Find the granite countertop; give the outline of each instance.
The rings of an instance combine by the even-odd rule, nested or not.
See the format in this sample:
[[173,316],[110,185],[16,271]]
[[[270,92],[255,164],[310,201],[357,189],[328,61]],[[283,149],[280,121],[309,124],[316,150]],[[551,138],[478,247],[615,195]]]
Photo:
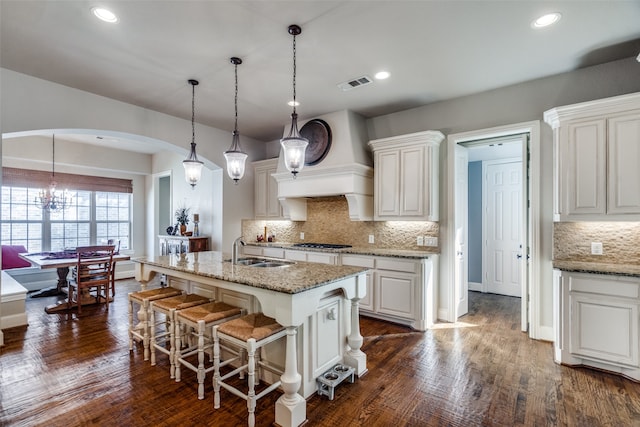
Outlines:
[[315,248],[311,248],[296,246],[292,243],[276,242],[263,243],[255,242],[247,242],[245,245],[263,247],[271,247],[296,250],[305,251],[321,252],[343,254],[367,255],[376,256],[381,256],[420,259],[439,254],[438,247],[430,247],[424,250],[412,250],[396,249],[365,247],[356,247],[336,249]]
[[176,255],[132,258],[132,261],[197,275],[285,293],[294,294],[357,275],[368,270],[366,268],[347,266],[340,266],[301,262],[296,261],[284,267],[276,267],[264,268],[230,264],[230,254],[219,252],[210,251],[208,252],[198,252]]
[[581,272],[597,274],[605,274],[618,275],[635,276],[640,277],[640,265],[636,264],[625,264],[605,263],[581,261],[569,260],[553,260],[553,267],[564,271]]

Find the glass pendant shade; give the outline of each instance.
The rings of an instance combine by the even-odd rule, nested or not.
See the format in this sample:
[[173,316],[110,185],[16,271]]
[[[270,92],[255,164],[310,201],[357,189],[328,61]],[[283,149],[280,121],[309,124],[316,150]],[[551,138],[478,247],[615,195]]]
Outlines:
[[297,125],[297,113],[292,113],[292,124],[288,136],[281,139],[281,145],[284,151],[284,160],[286,168],[292,173],[295,178],[299,172],[304,167],[305,159],[305,151],[308,144],[308,140],[300,135]]
[[203,166],[203,162],[198,159],[196,153],[196,146],[195,142],[191,142],[191,149],[189,155],[183,162],[183,166],[185,170],[185,176],[186,182],[192,186],[192,189],[198,183],[200,179]]
[[240,179],[244,176],[245,170],[245,162],[248,156],[248,155],[240,150],[238,141],[239,137],[238,132],[234,130],[233,135],[233,142],[231,148],[227,151],[224,154],[227,164],[227,172],[230,178],[237,184]]
[[192,85],[192,116],[191,120],[192,128],[192,138],[189,155],[187,157],[183,162],[183,166],[185,170],[185,178],[188,184],[190,184],[193,189],[200,180],[203,166],[203,162],[199,160],[196,153],[195,132],[195,86],[200,83],[196,80],[191,79],[187,82]]
[[227,164],[227,172],[230,178],[233,179],[235,184],[244,176],[245,170],[245,162],[248,156],[247,154],[243,152],[240,145],[238,127],[238,76],[237,69],[238,65],[242,64],[242,59],[233,56],[230,61],[235,67],[235,121],[234,130],[232,133],[232,143],[229,150],[225,151],[224,154]]

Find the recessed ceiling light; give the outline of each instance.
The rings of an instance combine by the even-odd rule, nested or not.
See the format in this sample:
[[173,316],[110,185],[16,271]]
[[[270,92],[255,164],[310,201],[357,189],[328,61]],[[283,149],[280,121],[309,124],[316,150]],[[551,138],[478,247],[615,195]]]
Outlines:
[[386,71],[381,71],[377,73],[374,76],[376,79],[381,80],[387,79],[390,75],[390,73]]
[[107,9],[99,7],[93,7],[92,10],[93,14],[99,19],[105,22],[111,23],[115,23],[118,22],[118,18],[114,13]]
[[549,26],[557,22],[561,19],[561,14],[557,12],[546,14],[538,18],[531,23],[532,28],[541,28]]
[[636,58],[637,61],[640,62],[640,54],[638,54],[638,56]]
[[296,101],[295,102],[292,100],[287,103],[288,105],[294,107],[292,106],[296,106],[296,107],[300,105],[300,102]]

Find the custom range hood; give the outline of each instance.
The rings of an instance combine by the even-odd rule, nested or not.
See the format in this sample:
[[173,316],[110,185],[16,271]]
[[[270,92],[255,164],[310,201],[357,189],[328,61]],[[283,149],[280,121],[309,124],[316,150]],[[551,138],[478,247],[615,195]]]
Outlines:
[[[308,134],[311,140],[307,148],[316,158],[321,159],[314,164],[305,166],[295,179],[285,166],[281,149],[277,172],[271,176],[278,182],[278,198],[282,204],[285,216],[293,221],[305,221],[307,216],[307,198],[344,195],[348,203],[350,219],[354,221],[373,220],[373,166],[372,156],[367,145],[368,140],[364,117],[350,111],[344,110],[299,122],[303,134],[306,124],[321,126],[328,125],[331,135],[331,144],[324,153],[325,143],[322,138],[322,132],[314,132],[311,125]],[[289,133],[288,125],[284,130],[284,136]]]

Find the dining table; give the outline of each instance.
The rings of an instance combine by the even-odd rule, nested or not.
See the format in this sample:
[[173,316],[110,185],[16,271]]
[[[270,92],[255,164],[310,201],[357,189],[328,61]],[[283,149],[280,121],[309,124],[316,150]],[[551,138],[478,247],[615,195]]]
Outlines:
[[[43,269],[56,269],[58,278],[56,286],[45,288],[35,293],[31,294],[31,298],[63,295],[67,295],[67,277],[69,273],[69,268],[77,264],[77,254],[75,249],[67,249],[63,251],[53,252],[23,253],[19,254],[20,258],[27,260],[33,266]],[[46,313],[55,313],[69,309],[66,298],[53,305],[50,305],[45,308]],[[129,255],[114,252],[113,257],[114,268],[117,261],[125,261],[130,259]],[[96,304],[95,298],[86,295],[81,304]]]

